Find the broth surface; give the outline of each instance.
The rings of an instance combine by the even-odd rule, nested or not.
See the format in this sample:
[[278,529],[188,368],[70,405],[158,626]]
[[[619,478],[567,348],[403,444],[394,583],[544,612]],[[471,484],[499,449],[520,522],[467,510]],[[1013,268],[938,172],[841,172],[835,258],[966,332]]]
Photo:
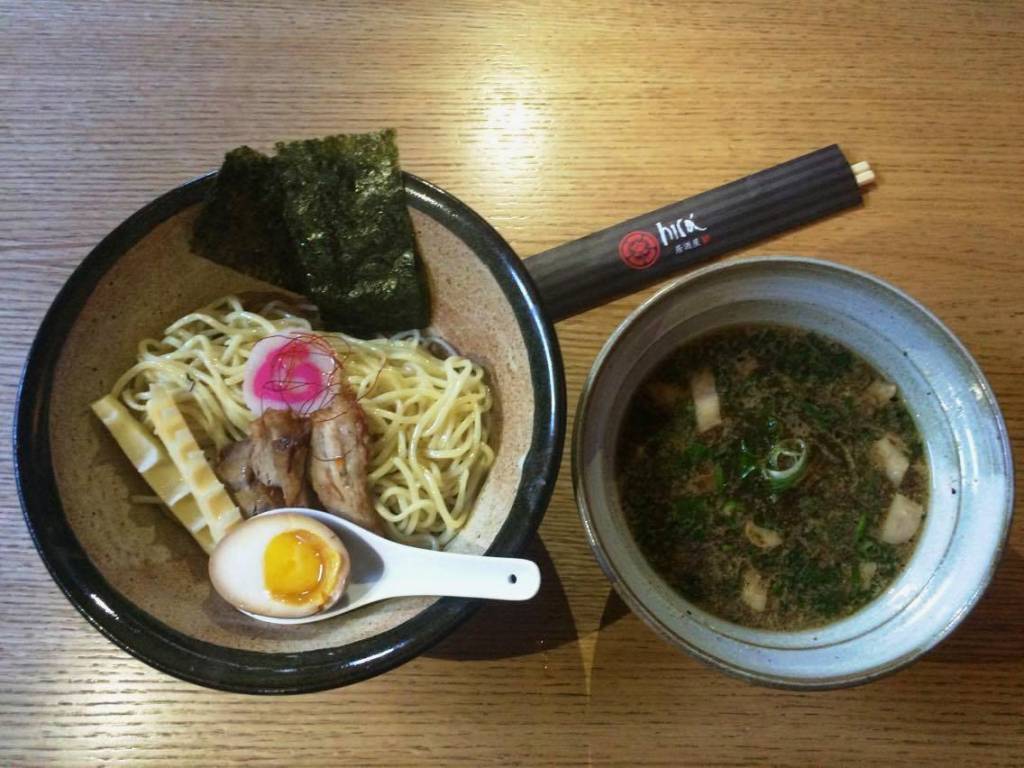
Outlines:
[[856,611],[884,591],[906,564],[914,549],[927,503],[928,471],[918,431],[896,388],[851,351],[817,334],[781,327],[760,325],[729,328],[698,338],[672,353],[639,388],[630,403],[617,450],[617,473],[621,500],[632,534],[654,570],[685,598],[715,615],[746,626],[779,630],[797,630],[829,623]]

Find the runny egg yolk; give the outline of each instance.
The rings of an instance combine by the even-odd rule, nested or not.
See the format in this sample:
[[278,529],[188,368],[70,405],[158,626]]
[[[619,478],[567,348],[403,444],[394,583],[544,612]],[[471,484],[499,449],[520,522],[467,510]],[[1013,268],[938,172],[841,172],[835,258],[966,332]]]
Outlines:
[[265,587],[275,599],[292,604],[306,604],[314,602],[322,606],[329,601],[337,585],[341,563],[339,553],[317,534],[309,531],[296,529],[279,533],[270,540],[265,550],[263,567]]

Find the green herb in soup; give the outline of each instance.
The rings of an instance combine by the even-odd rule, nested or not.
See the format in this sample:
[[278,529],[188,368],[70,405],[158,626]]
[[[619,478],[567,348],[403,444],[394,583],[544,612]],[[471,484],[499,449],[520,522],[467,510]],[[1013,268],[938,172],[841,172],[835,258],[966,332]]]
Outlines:
[[895,386],[846,348],[812,333],[774,326],[745,326],[722,330],[695,340],[672,354],[636,392],[625,420],[617,455],[620,495],[633,536],[655,570],[683,596],[713,614],[751,627],[793,630],[825,624],[853,612],[881,593],[910,559],[927,503],[928,470],[918,432]]

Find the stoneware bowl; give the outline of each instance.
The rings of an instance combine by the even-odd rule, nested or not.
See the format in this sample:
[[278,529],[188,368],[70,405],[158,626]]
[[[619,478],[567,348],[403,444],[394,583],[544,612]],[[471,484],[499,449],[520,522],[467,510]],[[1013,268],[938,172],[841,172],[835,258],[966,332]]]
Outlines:
[[[865,682],[906,665],[943,639],[964,619],[990,581],[1005,541],[1013,509],[1012,461],[1004,422],[990,386],[968,352],[939,320],[909,296],[871,276],[830,263],[804,259],[768,257],[734,262],[701,270],[668,286],[632,314],[608,341],[595,362],[577,411],[573,450],[574,486],[587,536],[601,566],[625,602],[663,637],[704,661],[736,676],[765,684],[797,688],[829,688]],[[814,331],[849,347],[898,384],[921,433],[931,471],[927,516],[916,551],[904,572],[880,597],[857,613],[825,627],[796,632],[772,632],[741,627],[704,612],[677,594],[651,570],[631,537],[618,496],[614,450],[627,406],[637,386],[670,351],[696,336],[728,325],[770,322]]]
[[[29,529],[54,579],[88,620],[116,644],[158,669],[203,685],[243,692],[290,693],[335,687],[373,676],[421,653],[467,618],[476,602],[460,599],[410,598],[379,603],[338,619],[300,626],[278,627],[246,618],[217,597],[208,583],[206,557],[182,528],[153,508],[130,505],[129,498],[148,490],[89,409],[89,403],[110,390],[117,376],[133,363],[137,342],[160,333],[173,320],[223,294],[270,287],[193,255],[188,247],[192,222],[214,177],[207,176],[174,190],[133,215],[90,253],[66,284],[44,320],[29,357],[20,390],[16,430],[17,478]],[[556,339],[520,260],[489,225],[452,197],[414,176],[405,177],[412,218],[433,291],[434,328],[464,354],[484,364],[496,395],[495,460],[466,529],[448,546],[451,551],[516,556],[534,533],[548,501],[560,458],[564,413],[562,370]]]

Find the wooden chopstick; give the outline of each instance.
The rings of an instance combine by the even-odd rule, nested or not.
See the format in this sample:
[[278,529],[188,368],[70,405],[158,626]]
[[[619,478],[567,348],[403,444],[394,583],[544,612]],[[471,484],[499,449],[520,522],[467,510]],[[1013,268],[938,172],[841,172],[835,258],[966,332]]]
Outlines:
[[850,168],[854,175],[857,183],[859,187],[863,187],[873,183],[875,180],[875,174],[867,161],[851,164]]

